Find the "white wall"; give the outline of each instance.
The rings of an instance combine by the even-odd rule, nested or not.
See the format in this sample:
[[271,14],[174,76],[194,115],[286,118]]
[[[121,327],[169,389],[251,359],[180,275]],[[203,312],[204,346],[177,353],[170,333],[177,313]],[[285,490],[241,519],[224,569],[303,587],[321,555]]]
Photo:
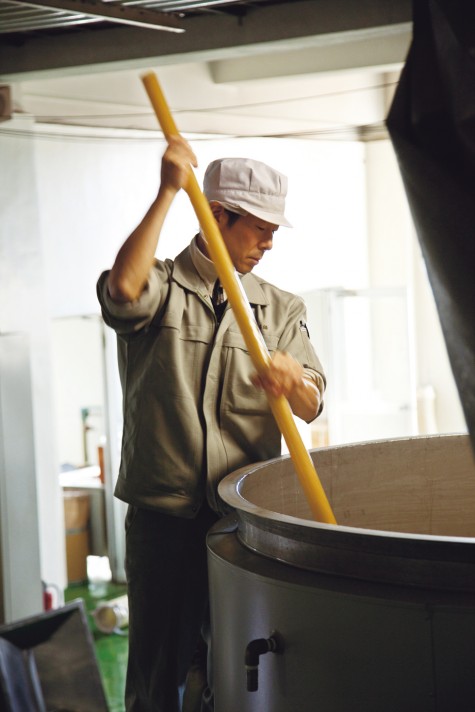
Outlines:
[[415,386],[418,398],[419,429],[422,434],[438,432],[457,432],[466,431],[466,425],[450,365],[437,311],[412,221],[393,149],[389,141],[379,141],[366,144],[366,172],[368,203],[368,231],[371,286],[380,287],[404,286],[408,289],[411,326],[415,363]]
[[[99,309],[94,288],[100,271],[111,266],[118,249],[148,207],[158,188],[160,158],[164,148],[163,140],[135,132],[95,132],[103,140],[93,139],[84,130],[68,128],[66,137],[48,133],[38,134],[36,141],[41,232],[44,241],[49,304],[52,317],[95,312]],[[248,155],[271,164],[290,178],[287,212],[294,229],[282,228],[276,235],[275,248],[266,258],[260,268],[260,275],[292,291],[350,283],[359,287],[367,281],[364,167],[363,147],[356,143],[323,143],[269,139],[238,139],[193,142],[200,163],[196,174],[200,184],[207,164],[215,158],[226,155]],[[186,246],[197,229],[197,221],[188,197],[183,194],[178,196],[167,219],[157,252],[160,258],[173,257]]]
[[[37,506],[40,525],[39,533],[30,521],[16,521],[17,531],[11,535],[24,539],[30,536],[36,547],[39,537],[42,579],[46,582],[64,583],[65,577],[65,555],[64,538],[57,534],[63,530],[63,513],[58,484],[54,432],[54,414],[52,396],[52,376],[49,332],[50,326],[49,311],[47,307],[44,252],[39,222],[40,208],[38,198],[36,143],[31,134],[33,126],[27,116],[0,125],[0,246],[0,333],[22,333],[29,339],[33,410],[33,443],[29,443],[26,429],[24,448],[33,448],[37,478],[37,501],[33,490],[24,492],[25,498],[32,498],[33,505]],[[38,600],[38,611],[43,604]],[[6,476],[16,476],[13,471]]]
[[[466,432],[467,427],[458,392],[452,372],[439,318],[432,291],[429,284],[425,265],[418,242],[413,240],[413,268],[414,318],[416,326],[415,335],[417,356],[418,386],[420,397],[420,416],[422,432]],[[423,415],[433,397],[433,417]]]
[[[53,396],[57,415],[56,422],[56,430],[58,462],[63,471],[88,465],[98,466],[100,461],[98,448],[102,445],[105,434],[104,393],[104,362],[102,338],[102,323],[98,314],[89,316],[77,316],[54,319],[52,323],[52,363],[54,375],[53,383],[54,389]],[[87,417],[83,418],[83,409],[88,411]]]

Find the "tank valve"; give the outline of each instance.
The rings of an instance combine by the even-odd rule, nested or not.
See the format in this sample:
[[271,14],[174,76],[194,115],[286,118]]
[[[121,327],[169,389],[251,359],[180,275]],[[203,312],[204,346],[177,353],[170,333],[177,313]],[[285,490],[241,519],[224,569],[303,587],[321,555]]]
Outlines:
[[278,633],[274,633],[267,639],[261,638],[253,640],[247,645],[245,653],[245,664],[247,679],[247,690],[251,692],[258,690],[258,673],[259,659],[260,655],[270,652],[277,653],[282,653],[284,649],[284,645],[281,637]]

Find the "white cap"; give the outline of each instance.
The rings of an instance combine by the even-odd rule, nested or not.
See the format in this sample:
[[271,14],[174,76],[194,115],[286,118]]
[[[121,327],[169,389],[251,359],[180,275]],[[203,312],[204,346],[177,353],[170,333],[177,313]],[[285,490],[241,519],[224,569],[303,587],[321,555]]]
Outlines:
[[205,172],[203,187],[204,193],[209,201],[216,201],[221,203],[227,208],[239,213],[246,212],[273,224],[292,227],[284,215],[285,199],[287,192],[287,177],[277,171],[266,164],[252,159],[242,158],[222,158],[211,162]]

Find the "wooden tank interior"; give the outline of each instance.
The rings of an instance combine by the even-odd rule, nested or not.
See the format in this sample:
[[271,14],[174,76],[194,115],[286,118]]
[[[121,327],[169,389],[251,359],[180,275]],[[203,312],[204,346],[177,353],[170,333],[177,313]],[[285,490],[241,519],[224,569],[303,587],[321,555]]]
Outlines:
[[[475,463],[469,437],[465,435],[436,435],[401,439],[365,442],[310,450],[316,470],[339,525],[367,529],[427,535],[458,537],[475,537]],[[239,484],[239,494],[252,508],[309,520],[312,516],[290,458],[282,457],[248,469]]]

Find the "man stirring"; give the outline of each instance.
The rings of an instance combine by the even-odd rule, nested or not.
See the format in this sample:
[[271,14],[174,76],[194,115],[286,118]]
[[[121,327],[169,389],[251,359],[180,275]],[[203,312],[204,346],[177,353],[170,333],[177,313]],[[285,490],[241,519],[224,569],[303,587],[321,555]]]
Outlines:
[[[225,511],[216,491],[219,481],[228,473],[250,463],[279,456],[281,451],[281,435],[265,395],[286,396],[294,414],[309,423],[320,414],[325,383],[322,367],[309,340],[304,303],[300,297],[281,290],[251,273],[272,246],[277,227],[290,225],[284,215],[287,178],[263,162],[241,158],[226,158],[213,161],[205,172],[204,191],[272,359],[266,375],[258,377],[207,250],[206,239],[200,231],[174,260],[159,261],[154,257],[166,215],[178,191],[186,186],[190,166],[197,166],[196,157],[184,138],[172,136],[162,159],[160,188],[152,206],[120,249],[111,270],[102,274],[97,285],[104,321],[117,332],[119,365],[123,394],[124,423],[120,471],[114,495],[129,504],[126,520],[126,569],[129,604],[129,656],[126,686],[126,712],[178,712],[181,708],[181,691],[196,649],[203,645],[200,632],[207,616],[208,596],[206,533]],[[186,693],[182,712],[200,710],[196,694]]]

